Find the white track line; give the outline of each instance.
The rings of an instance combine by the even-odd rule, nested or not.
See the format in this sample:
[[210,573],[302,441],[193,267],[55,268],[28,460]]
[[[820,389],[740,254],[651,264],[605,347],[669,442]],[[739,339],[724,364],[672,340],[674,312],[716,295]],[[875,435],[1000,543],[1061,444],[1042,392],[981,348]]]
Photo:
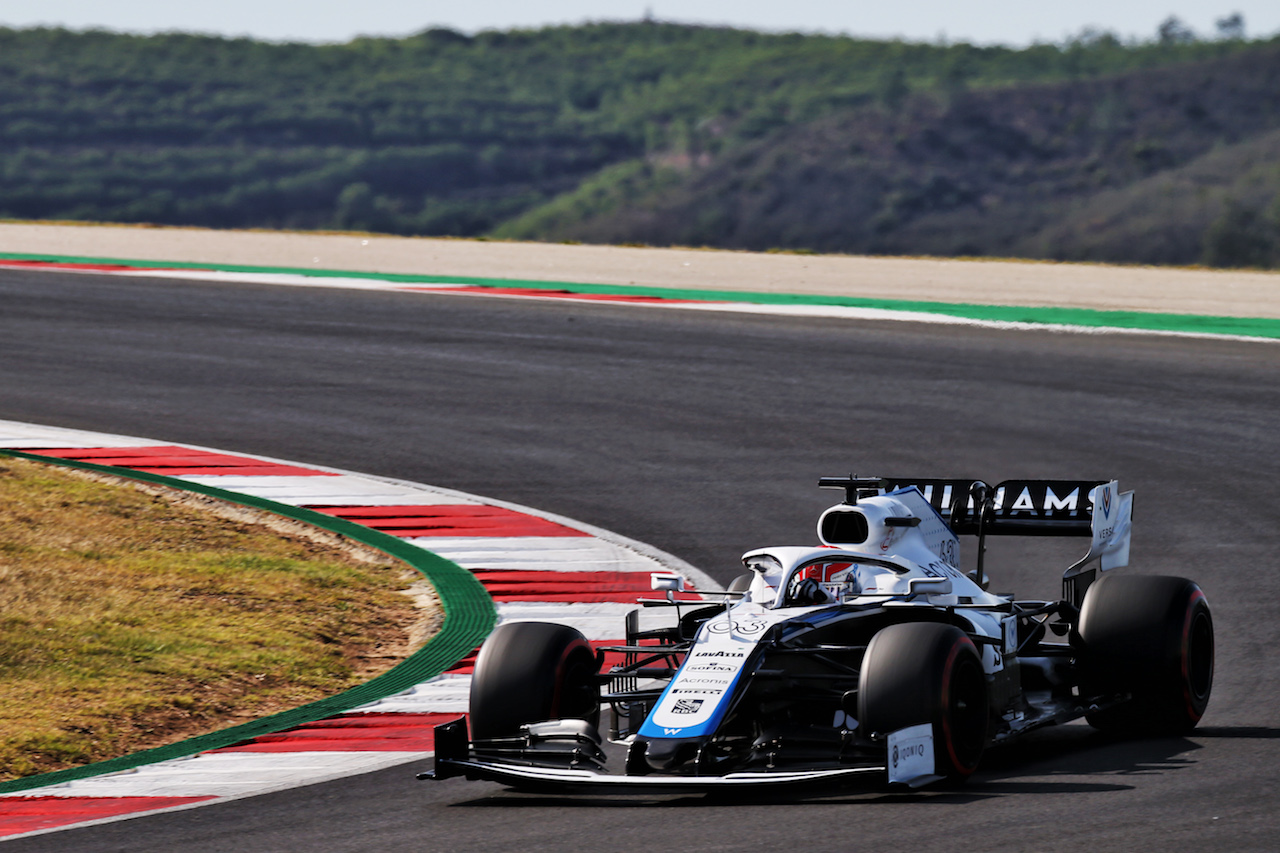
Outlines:
[[60,272],[75,272],[99,275],[124,275],[202,281],[378,291],[442,291],[456,295],[530,299],[545,301],[587,301],[621,305],[636,305],[674,310],[710,311],[779,316],[923,323],[987,328],[1016,331],[1034,331],[1077,334],[1114,334],[1153,335],[1280,344],[1280,339],[1264,337],[1178,330],[1146,329],[1121,326],[1094,326],[1048,323],[1002,321],[963,317],[943,313],[816,304],[767,304],[731,301],[681,301],[677,294],[669,301],[630,302],[623,294],[617,301],[599,297],[576,299],[572,296],[552,295],[488,293],[483,286],[465,282],[406,283],[386,280],[286,273],[267,273],[185,269],[178,266],[170,269],[82,270],[65,267],[49,267]]

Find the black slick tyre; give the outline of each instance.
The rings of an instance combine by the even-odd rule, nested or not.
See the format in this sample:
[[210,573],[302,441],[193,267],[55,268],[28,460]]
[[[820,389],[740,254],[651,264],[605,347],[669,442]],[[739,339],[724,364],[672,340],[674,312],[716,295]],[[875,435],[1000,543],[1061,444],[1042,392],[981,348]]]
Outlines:
[[934,623],[906,623],[888,626],[875,634],[868,646],[861,669],[858,695],[859,729],[866,734],[885,735],[905,727],[927,723],[933,726],[936,774],[952,782],[961,782],[975,771],[986,744],[988,725],[988,701],[986,681],[978,650],[970,638],[956,626]]
[[558,624],[534,622],[513,622],[499,625],[485,641],[477,658],[470,689],[470,730],[473,740],[518,735],[521,725],[545,720],[578,718],[599,725],[600,692],[596,677],[598,666],[595,653],[583,635],[574,628]]
[[1091,585],[1085,595],[1078,626],[1078,658],[1082,673],[1082,690],[1105,701],[1121,695],[1131,695],[1131,700],[1087,715],[1087,721],[1096,728],[1122,733],[1179,734],[1192,730],[1204,714],[1210,698],[1214,669],[1214,638],[1212,618],[1204,593],[1189,579],[1164,576],[1106,575]]

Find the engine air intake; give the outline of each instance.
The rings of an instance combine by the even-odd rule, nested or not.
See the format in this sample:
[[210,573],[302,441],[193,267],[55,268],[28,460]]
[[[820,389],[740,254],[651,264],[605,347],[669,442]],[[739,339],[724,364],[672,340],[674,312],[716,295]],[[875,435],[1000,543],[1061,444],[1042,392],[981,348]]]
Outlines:
[[831,509],[823,515],[820,522],[819,532],[821,541],[830,545],[857,545],[866,541],[869,534],[869,527],[867,519],[861,512],[854,510],[845,510]]

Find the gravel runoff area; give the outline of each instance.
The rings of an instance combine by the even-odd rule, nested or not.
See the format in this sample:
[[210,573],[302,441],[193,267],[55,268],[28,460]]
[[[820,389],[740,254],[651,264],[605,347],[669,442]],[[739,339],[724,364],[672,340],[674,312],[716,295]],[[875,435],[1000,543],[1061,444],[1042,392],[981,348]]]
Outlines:
[[787,293],[999,305],[1042,306],[1240,317],[1280,318],[1280,273],[1038,262],[779,254],[708,250],[529,243],[348,234],[235,231],[159,227],[0,223],[0,252],[140,260],[243,265],[650,286],[691,289]]

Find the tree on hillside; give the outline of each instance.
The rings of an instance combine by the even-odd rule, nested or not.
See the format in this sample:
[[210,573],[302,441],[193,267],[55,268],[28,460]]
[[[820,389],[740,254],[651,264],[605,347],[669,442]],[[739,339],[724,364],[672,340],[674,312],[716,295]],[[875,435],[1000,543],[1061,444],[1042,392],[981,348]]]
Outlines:
[[1206,231],[1204,239],[1203,262],[1209,266],[1231,268],[1268,268],[1280,261],[1280,196],[1267,214],[1232,199],[1227,200],[1221,214]]
[[1242,14],[1237,11],[1230,15],[1217,19],[1215,23],[1219,38],[1227,40],[1243,40],[1246,36],[1245,20]]
[[1181,19],[1174,15],[1170,15],[1157,27],[1157,35],[1159,43],[1164,45],[1190,44],[1198,40],[1195,34]]
[[905,71],[900,65],[895,65],[881,73],[877,87],[877,97],[882,104],[891,110],[897,110],[903,105],[910,92]]

